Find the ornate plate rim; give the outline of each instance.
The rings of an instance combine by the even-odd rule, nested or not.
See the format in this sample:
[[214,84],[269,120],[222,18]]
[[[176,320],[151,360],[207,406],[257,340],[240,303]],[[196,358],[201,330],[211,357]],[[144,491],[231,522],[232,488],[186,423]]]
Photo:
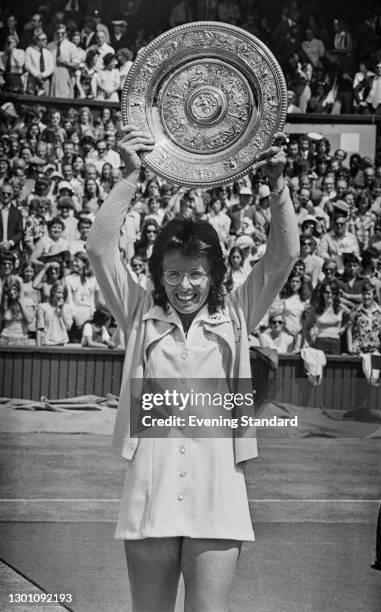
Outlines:
[[[244,29],[228,23],[215,21],[193,21],[170,29],[155,38],[139,52],[127,75],[123,86],[121,98],[121,108],[123,124],[128,124],[129,105],[128,96],[130,88],[136,75],[142,67],[146,59],[158,46],[177,33],[213,27],[223,31],[230,31],[242,35],[259,48],[271,64],[277,79],[277,88],[279,99],[280,112],[278,122],[277,131],[281,131],[285,125],[287,113],[287,87],[284,75],[278,61],[268,47],[258,38]],[[192,181],[188,179],[175,180],[173,176],[164,170],[158,169],[156,164],[152,163],[149,158],[150,154],[144,153],[140,156],[144,164],[148,166],[154,173],[164,178],[170,183],[190,187],[201,187],[208,188],[231,183],[248,174],[249,170],[255,167],[255,159],[233,175],[217,180],[196,180]]]

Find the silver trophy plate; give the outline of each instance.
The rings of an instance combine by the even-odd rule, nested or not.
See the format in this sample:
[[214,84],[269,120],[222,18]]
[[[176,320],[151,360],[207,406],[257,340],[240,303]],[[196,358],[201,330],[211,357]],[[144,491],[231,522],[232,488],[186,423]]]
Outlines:
[[140,51],[127,76],[122,93],[122,114],[124,123],[135,125],[153,135],[156,141],[155,150],[142,156],[144,162],[156,174],[171,182],[188,186],[210,187],[234,181],[247,173],[255,161],[255,155],[270,145],[276,132],[284,127],[287,108],[287,88],[281,68],[271,52],[258,38],[235,26],[218,22],[194,22],[174,28],[161,35]]

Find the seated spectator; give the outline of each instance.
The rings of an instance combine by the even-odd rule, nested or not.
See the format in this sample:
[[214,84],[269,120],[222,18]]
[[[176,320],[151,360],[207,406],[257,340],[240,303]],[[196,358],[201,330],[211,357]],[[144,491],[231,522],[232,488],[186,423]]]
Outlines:
[[228,267],[226,277],[224,283],[226,287],[227,292],[229,293],[233,291],[243,284],[247,277],[249,273],[249,269],[244,266],[245,260],[245,255],[240,247],[235,246],[231,248],[228,257]]
[[135,255],[131,258],[131,263],[127,266],[130,272],[133,279],[147,291],[153,291],[153,284],[149,275],[147,272],[147,267],[145,262],[142,257]]
[[49,221],[47,225],[48,229],[48,235],[43,237],[38,240],[33,250],[31,257],[31,261],[37,263],[44,264],[44,257],[48,255],[56,255],[68,250],[68,240],[62,237],[65,226],[63,222],[58,216]]
[[317,253],[320,256],[324,259],[335,258],[338,264],[339,272],[343,270],[343,256],[348,253],[353,253],[359,257],[360,249],[356,236],[348,231],[346,227],[347,219],[343,216],[337,216],[334,220],[333,225],[333,229],[323,236],[318,246]]
[[83,325],[87,320],[91,319],[96,308],[97,296],[99,289],[97,282],[91,269],[89,261],[86,253],[78,252],[74,256],[71,266],[71,273],[65,277],[65,282],[68,289],[68,302],[72,308],[73,324],[69,333],[70,341],[76,343],[81,342]]
[[78,223],[78,229],[79,237],[70,242],[69,243],[69,251],[72,256],[79,252],[85,252],[86,243],[87,239],[92,223],[91,219],[86,216],[80,216]]
[[302,235],[300,238],[300,258],[304,261],[305,265],[305,273],[311,278],[312,286],[315,288],[322,276],[322,270],[324,262],[324,259],[314,254],[316,247],[316,243],[315,239],[311,236]]
[[341,293],[341,302],[351,310],[352,308],[360,303],[362,298],[361,294],[364,281],[363,277],[359,275],[360,265],[360,259],[355,255],[350,253],[344,256],[344,274],[338,279],[338,283]]
[[135,254],[139,255],[147,262],[152,253],[153,246],[156,240],[159,230],[159,226],[157,222],[153,219],[149,219],[144,222],[141,231],[141,237],[140,241],[135,244]]
[[8,183],[4,183],[0,190],[0,253],[4,250],[9,250],[19,246],[23,235],[23,222],[21,212],[12,204],[13,194],[13,187]]
[[68,331],[71,327],[73,319],[70,306],[67,302],[68,289],[61,281],[55,281],[51,288],[48,301],[39,305],[37,312],[37,318],[36,327],[37,331],[36,338],[36,342],[37,346],[56,345],[64,345],[69,342]]
[[60,195],[57,200],[57,205],[58,213],[57,219],[60,219],[64,225],[64,229],[62,233],[62,237],[68,241],[70,251],[70,245],[73,241],[77,239],[78,235],[78,220],[74,217],[72,213],[74,208],[72,200],[69,196],[64,195]]
[[110,313],[102,308],[98,308],[94,313],[92,319],[86,322],[83,327],[81,343],[83,347],[96,348],[107,348],[105,347],[113,348],[115,345],[110,342],[110,335],[106,326],[111,317]]
[[379,352],[381,347],[381,309],[379,304],[377,304],[374,298],[374,288],[367,279],[363,285],[361,295],[361,303],[351,315],[350,322],[347,331],[347,345],[349,354],[357,354]]
[[302,326],[305,314],[309,306],[310,292],[308,285],[299,274],[291,273],[287,281],[280,294],[282,304],[284,324],[284,330],[294,338],[302,332]]
[[62,254],[58,254],[47,257],[47,260],[41,270],[36,275],[32,284],[32,288],[40,292],[40,301],[44,302],[48,301],[52,286],[59,280],[63,281],[65,271],[65,267]]
[[306,31],[306,36],[304,41],[302,42],[301,47],[302,50],[314,67],[318,66],[321,59],[324,57],[325,53],[324,43],[319,39],[315,37],[312,29],[308,28]]
[[[346,311],[342,308],[340,300],[340,289],[337,281],[333,280],[327,280],[319,284],[311,300],[312,306],[305,321],[303,331],[303,336],[311,347],[322,351],[327,354],[341,354],[341,342],[340,337],[345,329],[347,316]],[[304,343],[302,340],[302,347]]]
[[24,345],[28,343],[28,326],[33,322],[33,316],[30,309],[28,300],[23,297],[22,292],[22,281],[17,276],[10,276],[3,282],[2,295],[0,307],[0,325],[1,329],[0,338],[0,345],[7,346]]
[[376,215],[370,211],[371,203],[371,199],[361,194],[357,201],[357,205],[352,215],[352,220],[353,232],[356,236],[359,244],[360,250],[366,249],[369,244],[370,238],[374,231],[374,227],[376,219]]
[[293,337],[284,330],[284,322],[283,313],[280,311],[272,311],[269,317],[269,328],[260,333],[258,337],[260,346],[268,348],[274,349],[281,354],[285,354],[293,352],[295,345],[295,341]]

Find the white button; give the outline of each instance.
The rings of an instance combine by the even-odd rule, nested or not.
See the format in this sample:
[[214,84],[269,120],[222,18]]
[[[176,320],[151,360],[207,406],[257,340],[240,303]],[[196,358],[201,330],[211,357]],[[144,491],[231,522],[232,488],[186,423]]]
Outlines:
[[184,496],[182,495],[178,495],[178,501],[183,501],[184,500]]
[[181,454],[185,454],[186,450],[185,446],[181,446],[179,447],[179,451]]
[[187,473],[184,469],[183,471],[180,472],[179,475],[181,478],[185,477]]

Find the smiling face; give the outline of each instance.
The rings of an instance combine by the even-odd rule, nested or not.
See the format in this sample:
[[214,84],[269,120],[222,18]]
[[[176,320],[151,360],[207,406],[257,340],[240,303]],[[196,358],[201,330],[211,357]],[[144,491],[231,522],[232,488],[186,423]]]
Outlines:
[[[164,255],[162,267],[163,267],[163,273],[161,282],[165,290],[169,302],[180,315],[195,315],[200,310],[207,300],[212,281],[209,273],[210,265],[206,256],[194,257],[183,256],[179,251],[170,251]],[[184,275],[178,284],[175,285],[169,284],[165,277],[165,273],[173,270],[189,274],[190,271],[198,271],[205,274],[197,282],[193,281],[191,283],[188,275]]]

